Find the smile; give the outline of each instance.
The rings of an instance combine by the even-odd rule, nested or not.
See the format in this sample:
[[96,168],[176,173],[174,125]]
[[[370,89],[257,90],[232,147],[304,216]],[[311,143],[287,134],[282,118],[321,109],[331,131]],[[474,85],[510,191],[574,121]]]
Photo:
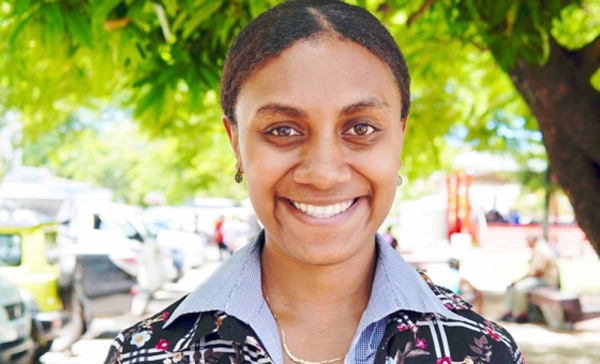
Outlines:
[[290,201],[295,208],[310,216],[320,218],[328,218],[342,213],[352,206],[355,201],[354,199],[348,201],[330,205],[324,206],[319,206],[301,203]]

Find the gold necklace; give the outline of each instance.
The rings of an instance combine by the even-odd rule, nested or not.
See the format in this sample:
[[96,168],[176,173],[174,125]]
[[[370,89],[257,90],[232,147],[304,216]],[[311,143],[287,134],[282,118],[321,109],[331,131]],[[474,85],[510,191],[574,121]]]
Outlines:
[[[315,362],[302,359],[297,357],[291,353],[286,343],[285,334],[282,326],[277,316],[271,308],[272,314],[278,325],[282,338],[282,342],[284,350],[289,359],[296,363],[303,364],[324,364],[337,362],[343,360],[345,357],[345,355],[336,358],[325,360]],[[270,304],[269,300],[267,296],[265,296],[266,301],[270,309]]]

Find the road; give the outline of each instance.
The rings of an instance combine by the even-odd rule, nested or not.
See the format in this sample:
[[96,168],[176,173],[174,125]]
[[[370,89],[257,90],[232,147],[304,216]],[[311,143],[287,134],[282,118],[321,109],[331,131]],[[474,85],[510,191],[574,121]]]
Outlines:
[[[51,351],[43,356],[39,361],[44,364],[96,364],[103,363],[111,342],[114,337],[122,330],[142,319],[129,314],[124,315],[104,318],[95,318],[92,323],[90,330],[86,333],[82,339],[72,345],[69,351],[57,352]],[[188,271],[185,275],[179,282],[166,285],[162,290],[158,291],[150,302],[147,310],[148,314],[154,313],[159,311],[163,308],[194,289],[218,267],[219,262],[211,260],[200,268]]]

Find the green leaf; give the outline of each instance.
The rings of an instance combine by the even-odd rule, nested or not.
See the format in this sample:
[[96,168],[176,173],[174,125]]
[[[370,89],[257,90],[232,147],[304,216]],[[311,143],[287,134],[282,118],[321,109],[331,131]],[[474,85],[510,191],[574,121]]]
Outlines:
[[209,67],[205,66],[200,66],[199,69],[198,69],[204,80],[207,87],[210,88],[215,88],[218,84],[219,80],[217,75],[212,72]]
[[29,11],[31,7],[31,1],[29,0],[15,0],[14,2],[13,0],[13,5],[14,13],[17,14],[22,14]]
[[92,35],[90,25],[84,17],[80,13],[71,10],[67,13],[65,18],[70,34],[82,44],[90,48],[92,47]]
[[523,37],[517,54],[521,57],[526,61],[533,64],[541,64],[544,59],[544,40],[541,33],[536,34],[529,34]]
[[194,10],[194,0],[182,0],[182,2],[183,10],[187,13],[192,13]]
[[190,36],[199,26],[201,24],[211,17],[222,5],[219,1],[205,3],[195,9],[190,18],[183,28],[182,38],[187,40]]
[[183,25],[188,18],[188,13],[186,12],[180,12],[175,19],[172,26],[173,31],[175,32],[182,28]]
[[178,9],[178,4],[177,0],[162,0],[163,6],[164,4],[165,11],[167,15],[172,17],[173,16],[177,13]]
[[57,2],[52,2],[43,7],[42,10],[45,19],[48,23],[46,24],[56,30],[64,30],[64,20],[62,16],[61,10]]
[[10,46],[11,48],[15,48],[18,46],[19,42],[19,37],[27,25],[36,14],[32,12],[26,16],[26,17],[21,20],[15,28],[10,36],[9,40]]
[[110,12],[120,4],[123,0],[90,0],[90,10],[92,25],[95,31],[101,31],[105,21],[106,21]]
[[503,24],[507,17],[508,13],[512,10],[514,1],[512,0],[498,0],[496,1],[489,2],[493,10],[490,16],[490,23],[494,25],[499,24]]
[[200,92],[201,88],[199,84],[199,80],[200,78],[197,74],[194,67],[188,67],[185,75],[185,79],[188,89],[190,103],[193,105],[198,105],[198,101],[200,100]]
[[512,2],[512,4],[506,14],[506,29],[508,36],[512,35],[514,24],[517,16],[518,6],[518,2]]
[[161,84],[150,87],[149,91],[145,93],[137,103],[135,110],[135,117],[140,117],[151,110],[154,112],[153,117],[157,118],[160,116],[162,109],[162,104],[166,90],[165,85]]

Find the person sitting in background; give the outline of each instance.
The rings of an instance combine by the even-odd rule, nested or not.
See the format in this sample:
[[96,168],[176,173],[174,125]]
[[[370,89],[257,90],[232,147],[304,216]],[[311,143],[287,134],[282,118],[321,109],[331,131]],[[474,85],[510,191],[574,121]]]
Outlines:
[[524,323],[529,321],[528,314],[528,295],[535,287],[547,287],[559,289],[559,274],[556,255],[555,252],[547,241],[536,234],[529,234],[526,239],[527,244],[532,250],[528,273],[523,277],[509,285],[507,289],[506,298],[507,311],[501,318],[501,320],[511,322]]

